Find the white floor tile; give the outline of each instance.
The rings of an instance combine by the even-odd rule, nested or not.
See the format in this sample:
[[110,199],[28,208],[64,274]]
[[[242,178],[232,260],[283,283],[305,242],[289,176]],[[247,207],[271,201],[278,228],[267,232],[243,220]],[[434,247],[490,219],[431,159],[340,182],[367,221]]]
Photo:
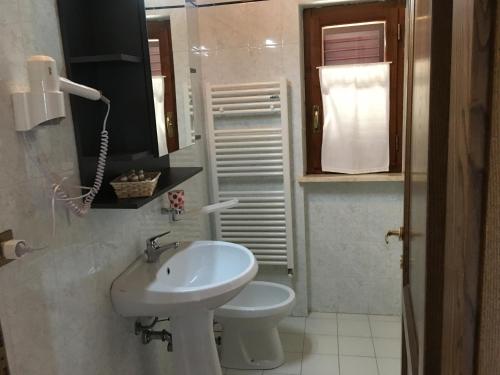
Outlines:
[[303,351],[304,339],[304,334],[287,333],[281,332],[280,335],[284,351],[286,352],[295,353],[302,353]]
[[339,375],[338,357],[334,355],[327,355],[305,354],[303,359],[302,368],[302,375]]
[[339,354],[345,356],[356,356],[371,357],[375,357],[374,346],[371,338],[353,337],[339,337]]
[[309,314],[309,318],[318,319],[337,319],[337,314],[335,313],[327,313],[317,312],[313,312]]
[[339,319],[338,324],[339,336],[356,337],[370,337],[372,336],[369,325],[368,320],[364,321],[365,320],[345,319]]
[[374,344],[376,355],[377,357],[392,358],[401,358],[401,340],[399,339],[374,338]]
[[365,357],[356,357],[342,356],[339,358],[340,362],[340,375],[378,375],[377,364],[375,358]]
[[369,315],[369,318],[370,322],[375,321],[395,322],[401,323],[401,316],[387,315]]
[[401,338],[402,331],[402,327],[400,323],[396,322],[374,321],[370,323],[373,336],[379,338]]
[[301,334],[304,332],[305,324],[305,318],[303,317],[287,317],[280,322],[278,327],[280,332],[291,333]]
[[367,323],[368,319],[368,315],[364,314],[338,314],[338,320],[349,320],[366,321]]
[[302,353],[285,353],[285,363],[278,368],[271,370],[267,370],[263,371],[263,375],[272,375],[276,374],[283,375],[300,375],[301,369]]
[[338,341],[337,336],[333,335],[324,335],[306,334],[304,340],[304,353],[311,354],[338,354]]
[[377,358],[378,367],[379,371],[379,375],[400,375],[401,373],[401,362],[399,359],[383,358]]
[[332,319],[322,319],[306,318],[306,325],[305,330],[306,334],[312,334],[333,335],[337,335],[337,321]]
[[227,369],[225,373],[225,375],[262,375],[263,370],[241,370]]

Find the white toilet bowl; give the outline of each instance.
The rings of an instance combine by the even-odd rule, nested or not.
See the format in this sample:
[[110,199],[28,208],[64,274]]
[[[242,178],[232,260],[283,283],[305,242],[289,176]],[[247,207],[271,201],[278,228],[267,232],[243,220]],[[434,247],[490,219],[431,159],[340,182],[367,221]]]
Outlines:
[[282,319],[289,314],[295,301],[295,294],[293,290],[286,286],[269,282],[255,281],[249,283],[235,298],[215,311],[215,319],[223,326],[221,363],[223,367],[234,369],[253,369],[262,370],[275,368],[281,366],[284,362],[284,354],[277,326]]

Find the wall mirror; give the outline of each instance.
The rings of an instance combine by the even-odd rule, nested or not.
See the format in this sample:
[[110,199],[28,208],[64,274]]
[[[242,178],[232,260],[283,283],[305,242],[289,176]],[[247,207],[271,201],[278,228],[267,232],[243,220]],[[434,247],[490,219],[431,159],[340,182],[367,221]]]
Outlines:
[[145,0],[148,43],[152,77],[152,85],[156,123],[160,156],[191,146],[195,140],[194,122],[196,117],[194,112],[193,85],[198,85],[196,63],[192,61],[191,47],[192,35],[195,31],[190,29],[188,21],[189,6],[185,5],[184,0]]

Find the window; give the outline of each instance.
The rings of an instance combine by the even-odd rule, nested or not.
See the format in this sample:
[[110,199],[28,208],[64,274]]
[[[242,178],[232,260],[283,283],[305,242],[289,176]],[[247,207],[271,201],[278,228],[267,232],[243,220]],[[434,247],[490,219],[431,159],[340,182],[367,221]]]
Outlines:
[[162,76],[161,54],[160,49],[160,40],[158,39],[150,39],[148,40],[149,44],[150,59],[152,76]]
[[379,22],[360,23],[347,25],[329,26],[322,28],[323,53],[323,66],[334,65],[364,63],[382,62],[385,61],[385,21]]
[[369,4],[325,7],[304,10],[304,45],[306,97],[307,174],[322,174],[321,160],[323,112],[318,67],[335,65],[391,62],[390,73],[390,122],[389,126],[390,172],[400,172],[402,163],[403,80],[403,65],[404,43],[402,35],[404,23],[404,8],[394,4]]

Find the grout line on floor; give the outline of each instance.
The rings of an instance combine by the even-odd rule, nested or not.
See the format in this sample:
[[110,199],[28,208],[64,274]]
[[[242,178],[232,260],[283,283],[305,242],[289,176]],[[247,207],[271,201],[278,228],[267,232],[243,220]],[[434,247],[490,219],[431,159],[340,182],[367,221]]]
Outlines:
[[336,321],[337,345],[337,355],[338,373],[339,375],[343,375],[341,374],[340,365],[340,348],[339,329],[339,314],[336,314]]
[[302,335],[302,351],[300,354],[301,361],[300,362],[300,375],[302,375],[303,368],[303,364],[305,349],[305,342],[306,332],[307,316],[304,322],[304,325]]
[[377,372],[378,375],[381,375],[380,372],[378,361],[378,358],[375,347],[375,343],[372,326],[372,321],[370,318],[370,316],[368,316],[368,319],[371,336],[371,340],[373,348],[375,359],[376,364]]

